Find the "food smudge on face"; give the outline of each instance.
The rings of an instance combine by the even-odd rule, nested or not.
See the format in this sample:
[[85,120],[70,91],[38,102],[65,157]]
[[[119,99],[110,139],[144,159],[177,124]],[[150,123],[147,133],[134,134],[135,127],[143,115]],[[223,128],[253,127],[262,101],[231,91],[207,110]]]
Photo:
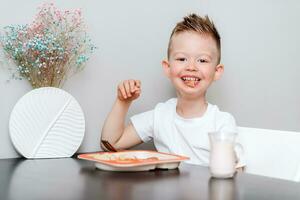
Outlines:
[[185,81],[185,84],[190,87],[195,87],[196,86],[196,82],[191,80],[187,80],[189,81]]

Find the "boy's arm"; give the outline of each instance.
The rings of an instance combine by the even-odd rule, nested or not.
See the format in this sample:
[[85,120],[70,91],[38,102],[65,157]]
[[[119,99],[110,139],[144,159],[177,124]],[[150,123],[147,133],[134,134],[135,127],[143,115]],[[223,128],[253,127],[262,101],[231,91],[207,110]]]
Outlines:
[[[140,86],[140,81],[136,80],[125,80],[118,85],[118,96],[114,104],[112,109],[107,118],[103,126],[101,135],[101,139],[109,141],[116,149],[123,149],[131,147],[138,144],[142,142],[141,138],[137,134],[132,124],[131,123],[125,127],[125,121],[126,115],[131,104],[133,100],[137,99],[139,96],[141,91]],[[102,149],[106,148],[101,144]]]

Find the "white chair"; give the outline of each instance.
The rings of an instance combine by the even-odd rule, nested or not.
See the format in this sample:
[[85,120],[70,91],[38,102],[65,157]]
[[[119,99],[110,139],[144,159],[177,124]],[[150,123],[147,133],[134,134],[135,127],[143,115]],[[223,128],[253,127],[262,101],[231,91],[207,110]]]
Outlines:
[[300,132],[283,131],[266,129],[251,128],[243,127],[238,127],[239,137],[238,142],[240,142],[243,146],[246,163],[246,173],[254,174],[283,179],[299,182],[300,180]]

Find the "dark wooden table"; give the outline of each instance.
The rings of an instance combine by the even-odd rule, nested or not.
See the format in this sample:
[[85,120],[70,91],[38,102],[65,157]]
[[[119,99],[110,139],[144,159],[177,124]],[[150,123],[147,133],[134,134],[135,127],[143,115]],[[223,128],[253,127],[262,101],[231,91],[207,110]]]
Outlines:
[[45,199],[62,200],[75,200],[79,199],[86,200],[126,199],[143,200],[165,200],[169,199],[176,200],[200,199],[221,200],[244,199],[250,200],[267,199],[275,200],[300,199],[300,184],[288,181],[247,174],[239,174],[233,179],[214,179],[210,178],[208,168],[198,166],[183,164],[176,170],[158,170],[146,172],[110,172],[97,170],[92,162],[69,158],[65,159],[47,159],[35,160],[13,159],[4,159],[0,160],[0,200],[41,200]]

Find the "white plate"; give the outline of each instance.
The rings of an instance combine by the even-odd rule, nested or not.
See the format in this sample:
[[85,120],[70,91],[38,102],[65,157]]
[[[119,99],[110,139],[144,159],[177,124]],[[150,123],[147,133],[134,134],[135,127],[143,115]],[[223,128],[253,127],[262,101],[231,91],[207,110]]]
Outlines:
[[95,166],[99,169],[109,171],[145,171],[152,170],[156,168],[163,169],[174,169],[178,167],[181,161],[187,160],[190,158],[183,156],[177,155],[158,152],[154,151],[138,150],[128,150],[130,151],[108,152],[93,153],[87,154],[82,154],[78,156],[78,158],[93,161],[95,162]]

